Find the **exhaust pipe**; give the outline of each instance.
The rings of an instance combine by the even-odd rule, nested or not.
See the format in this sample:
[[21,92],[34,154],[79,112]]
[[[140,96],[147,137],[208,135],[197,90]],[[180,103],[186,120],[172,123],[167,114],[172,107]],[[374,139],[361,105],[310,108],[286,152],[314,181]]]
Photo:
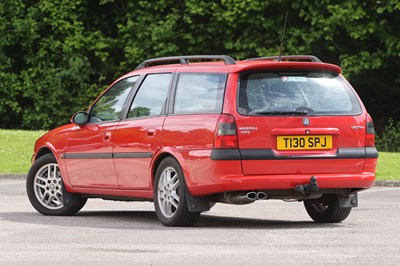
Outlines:
[[247,198],[255,201],[256,200],[263,200],[267,199],[267,195],[263,192],[248,192],[246,195]]
[[222,195],[220,195],[217,199],[218,202],[221,202],[231,204],[235,204],[240,205],[253,203],[257,200],[263,200],[267,199],[267,195],[263,192],[259,192],[251,191],[252,192],[242,193],[226,193]]
[[267,197],[266,193],[262,192],[257,192],[257,200],[266,200],[267,198]]
[[257,201],[257,193],[255,192],[249,192],[246,194],[246,198],[248,198],[248,199],[253,201],[253,203],[256,199]]
[[221,196],[218,201],[225,203],[232,204],[236,204],[240,205],[253,203],[255,200],[256,194],[247,196],[250,193],[244,194],[246,193],[226,193]]

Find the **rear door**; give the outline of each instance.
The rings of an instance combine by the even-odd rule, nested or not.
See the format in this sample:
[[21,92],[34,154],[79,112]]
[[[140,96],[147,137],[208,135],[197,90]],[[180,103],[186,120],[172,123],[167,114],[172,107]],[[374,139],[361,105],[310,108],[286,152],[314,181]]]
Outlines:
[[303,71],[293,71],[286,73],[280,71],[264,71],[244,73],[240,78],[238,109],[240,115],[237,119],[240,152],[242,159],[243,174],[307,174],[330,173],[345,173],[362,172],[364,166],[365,152],[364,145],[366,116],[355,93],[345,80],[338,74]]
[[120,122],[116,127],[113,142],[113,153],[115,166],[119,189],[149,189],[151,184],[150,173],[150,165],[153,155],[161,148],[161,138],[162,128],[165,118],[165,111],[168,93],[172,78],[172,73],[162,73],[158,74],[150,74],[145,77],[134,97],[126,119]]

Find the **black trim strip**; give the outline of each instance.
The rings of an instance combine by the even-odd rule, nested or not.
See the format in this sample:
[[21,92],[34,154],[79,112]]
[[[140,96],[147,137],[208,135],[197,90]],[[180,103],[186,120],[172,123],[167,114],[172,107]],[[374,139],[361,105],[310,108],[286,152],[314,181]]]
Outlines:
[[375,147],[367,147],[365,148],[342,148],[338,149],[336,155],[312,155],[290,156],[280,156],[274,153],[272,149],[213,149],[211,153],[211,159],[214,160],[284,160],[325,159],[354,159],[377,158],[379,153]]
[[150,152],[137,152],[135,153],[115,153],[113,154],[113,158],[151,158],[153,154]]
[[71,153],[61,154],[60,158],[65,159],[109,159],[116,158],[114,159],[127,158],[150,158],[154,155],[150,152],[138,152],[134,153]]
[[212,160],[241,160],[241,157],[239,149],[213,149],[210,156]]
[[377,150],[376,147],[367,147],[365,148],[366,154],[366,158],[378,158],[379,155]]
[[110,153],[67,153],[61,155],[61,158],[66,159],[110,159],[112,158],[112,154]]

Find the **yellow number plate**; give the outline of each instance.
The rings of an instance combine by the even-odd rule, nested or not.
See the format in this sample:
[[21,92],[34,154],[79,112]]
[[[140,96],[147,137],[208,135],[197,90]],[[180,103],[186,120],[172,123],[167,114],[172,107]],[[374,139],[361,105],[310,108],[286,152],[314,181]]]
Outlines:
[[311,135],[309,136],[277,136],[277,150],[309,150],[328,149],[332,149],[332,135]]

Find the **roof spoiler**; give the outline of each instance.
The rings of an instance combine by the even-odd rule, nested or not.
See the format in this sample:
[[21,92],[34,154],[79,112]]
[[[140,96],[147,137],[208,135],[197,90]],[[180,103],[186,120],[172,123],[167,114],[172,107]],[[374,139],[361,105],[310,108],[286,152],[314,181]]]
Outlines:
[[302,62],[313,62],[322,63],[322,62],[318,57],[311,55],[288,55],[284,56],[281,56],[281,58],[278,57],[280,56],[272,56],[266,57],[252,58],[244,60],[245,61],[279,61],[279,59],[281,59],[281,61]]

